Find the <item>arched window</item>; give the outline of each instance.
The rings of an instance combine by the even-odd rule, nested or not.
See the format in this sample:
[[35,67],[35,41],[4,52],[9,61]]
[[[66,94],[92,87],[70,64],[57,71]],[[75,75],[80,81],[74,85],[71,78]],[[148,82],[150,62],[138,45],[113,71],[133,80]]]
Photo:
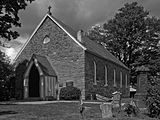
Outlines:
[[127,89],[128,85],[128,77],[126,73],[125,77],[126,81],[126,85],[125,85]]
[[108,86],[108,69],[106,65],[105,68],[105,86]]
[[122,76],[122,72],[120,72],[120,86],[122,89],[122,81],[123,77]]
[[113,72],[113,76],[114,78],[113,77],[114,81],[114,87],[116,87],[116,70],[114,68]]
[[94,60],[93,64],[94,62],[94,84],[97,84],[97,79],[96,81],[97,78],[97,74],[96,76],[97,72],[96,62]]
[[50,42],[50,40],[49,35],[47,35],[44,37],[43,44],[46,44]]

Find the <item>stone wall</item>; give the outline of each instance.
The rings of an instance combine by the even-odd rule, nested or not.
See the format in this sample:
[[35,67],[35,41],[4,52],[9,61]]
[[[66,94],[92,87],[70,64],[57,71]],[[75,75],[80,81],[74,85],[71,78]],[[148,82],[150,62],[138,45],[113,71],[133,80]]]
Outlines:
[[[127,97],[129,94],[129,70],[126,69],[112,62],[102,58],[101,57],[94,54],[88,53],[90,52],[85,52],[85,84],[86,90],[85,88],[86,99],[91,99],[91,95],[92,93],[92,97],[96,92],[97,95],[97,93],[104,96],[110,97],[112,96],[111,93],[114,92],[116,91],[114,90],[118,90],[122,92],[122,96],[125,97]],[[97,85],[94,85],[94,61],[95,61],[97,69]],[[105,66],[107,66],[108,72],[108,86],[105,86]],[[114,82],[114,72],[113,72],[115,68],[116,73],[116,87],[113,86]],[[122,85],[124,86],[120,87],[120,72],[122,72]],[[125,77],[126,73],[128,77],[127,83],[127,87],[126,89]]]
[[[26,59],[30,60],[29,59],[31,58],[32,54],[37,54],[48,57],[48,59],[52,65],[53,68],[56,72],[58,79],[59,83],[64,86],[65,86],[67,81],[73,81],[74,86],[80,88],[80,89],[84,89],[84,50],[76,43],[60,28],[48,17],[47,18],[34,35],[20,55],[17,60],[17,63]],[[44,39],[47,35],[50,39],[50,42],[46,44],[43,44]]]

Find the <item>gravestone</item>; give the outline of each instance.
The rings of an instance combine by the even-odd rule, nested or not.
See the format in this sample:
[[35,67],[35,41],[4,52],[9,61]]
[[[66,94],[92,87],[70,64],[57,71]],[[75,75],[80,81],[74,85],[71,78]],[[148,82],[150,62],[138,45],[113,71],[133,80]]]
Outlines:
[[98,100],[102,101],[107,102],[111,101],[111,99],[98,94],[96,94],[96,96],[97,100]]
[[112,92],[113,99],[112,97],[113,102],[112,100],[113,107],[120,107],[121,109],[121,93],[117,91],[113,93]]
[[146,90],[145,87],[146,89],[146,84],[148,80],[149,72],[150,71],[148,67],[142,66],[136,68],[136,72],[138,73],[137,78],[137,90],[135,95],[136,99],[141,100],[145,98],[146,94]]
[[117,91],[113,93],[112,94],[113,98],[112,96],[112,111],[115,116],[118,112],[122,111],[121,110],[121,93]]
[[113,114],[112,113],[112,104],[111,103],[107,103],[105,102],[101,104],[100,107],[102,114],[102,118],[111,118]]

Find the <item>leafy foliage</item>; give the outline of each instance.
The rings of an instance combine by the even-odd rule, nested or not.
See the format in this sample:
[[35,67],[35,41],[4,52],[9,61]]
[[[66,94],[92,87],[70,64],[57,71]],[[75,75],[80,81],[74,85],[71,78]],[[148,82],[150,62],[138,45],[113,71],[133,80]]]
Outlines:
[[81,93],[80,89],[76,88],[77,87],[67,86],[69,87],[65,87],[61,88],[60,93],[60,100],[79,100],[80,98]]
[[121,61],[127,66],[131,69],[131,73],[132,77],[134,77],[136,73],[135,72],[136,67],[139,66],[144,65],[150,68],[153,75],[157,74],[160,70],[159,69],[159,48],[158,44],[159,40],[160,22],[159,18],[151,17],[149,16],[149,12],[144,9],[143,7],[138,5],[136,1],[132,3],[127,3],[123,6],[125,7],[120,8],[113,18],[108,21],[101,26],[97,26],[97,25],[93,27],[88,32],[88,37],[93,40],[104,46],[107,49]]
[[149,113],[150,116],[153,117],[160,117],[160,79],[156,77],[150,77],[149,82],[148,80],[148,84],[147,87],[148,85],[147,91],[146,102]]
[[124,111],[125,112],[126,112],[128,116],[135,115],[136,117],[139,111],[137,110],[139,109],[134,106],[130,104],[126,104]]
[[27,2],[31,2],[35,0],[0,0],[0,32],[1,30],[0,35],[2,38],[6,38],[7,40],[11,40],[12,38],[14,39],[18,37],[19,36],[18,32],[11,30],[12,26],[19,27],[21,26],[20,21],[20,17],[19,19],[18,13],[19,11],[26,8],[27,4]]
[[13,67],[10,63],[10,61],[8,57],[2,52],[0,50],[0,101],[7,100],[9,99],[10,95],[10,90],[9,92],[10,88],[10,78],[13,77],[14,73],[13,71]]

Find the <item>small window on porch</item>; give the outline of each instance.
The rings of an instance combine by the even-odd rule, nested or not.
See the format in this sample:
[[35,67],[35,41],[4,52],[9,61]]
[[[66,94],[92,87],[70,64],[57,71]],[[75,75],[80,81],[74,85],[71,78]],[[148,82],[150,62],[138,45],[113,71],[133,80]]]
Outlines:
[[52,86],[51,81],[51,77],[48,77],[48,90],[51,91],[51,84]]
[[126,85],[125,85],[127,89],[128,85],[128,77],[126,73],[125,77],[126,81]]
[[96,62],[94,60],[93,64],[94,62],[94,83],[96,86],[97,82],[97,71]]
[[105,86],[108,86],[108,69],[106,65],[105,68]]
[[113,76],[114,78],[113,77],[114,81],[114,87],[116,87],[116,70],[114,68],[113,72]]
[[122,76],[122,72],[120,72],[120,86],[122,89],[122,81],[123,77]]

